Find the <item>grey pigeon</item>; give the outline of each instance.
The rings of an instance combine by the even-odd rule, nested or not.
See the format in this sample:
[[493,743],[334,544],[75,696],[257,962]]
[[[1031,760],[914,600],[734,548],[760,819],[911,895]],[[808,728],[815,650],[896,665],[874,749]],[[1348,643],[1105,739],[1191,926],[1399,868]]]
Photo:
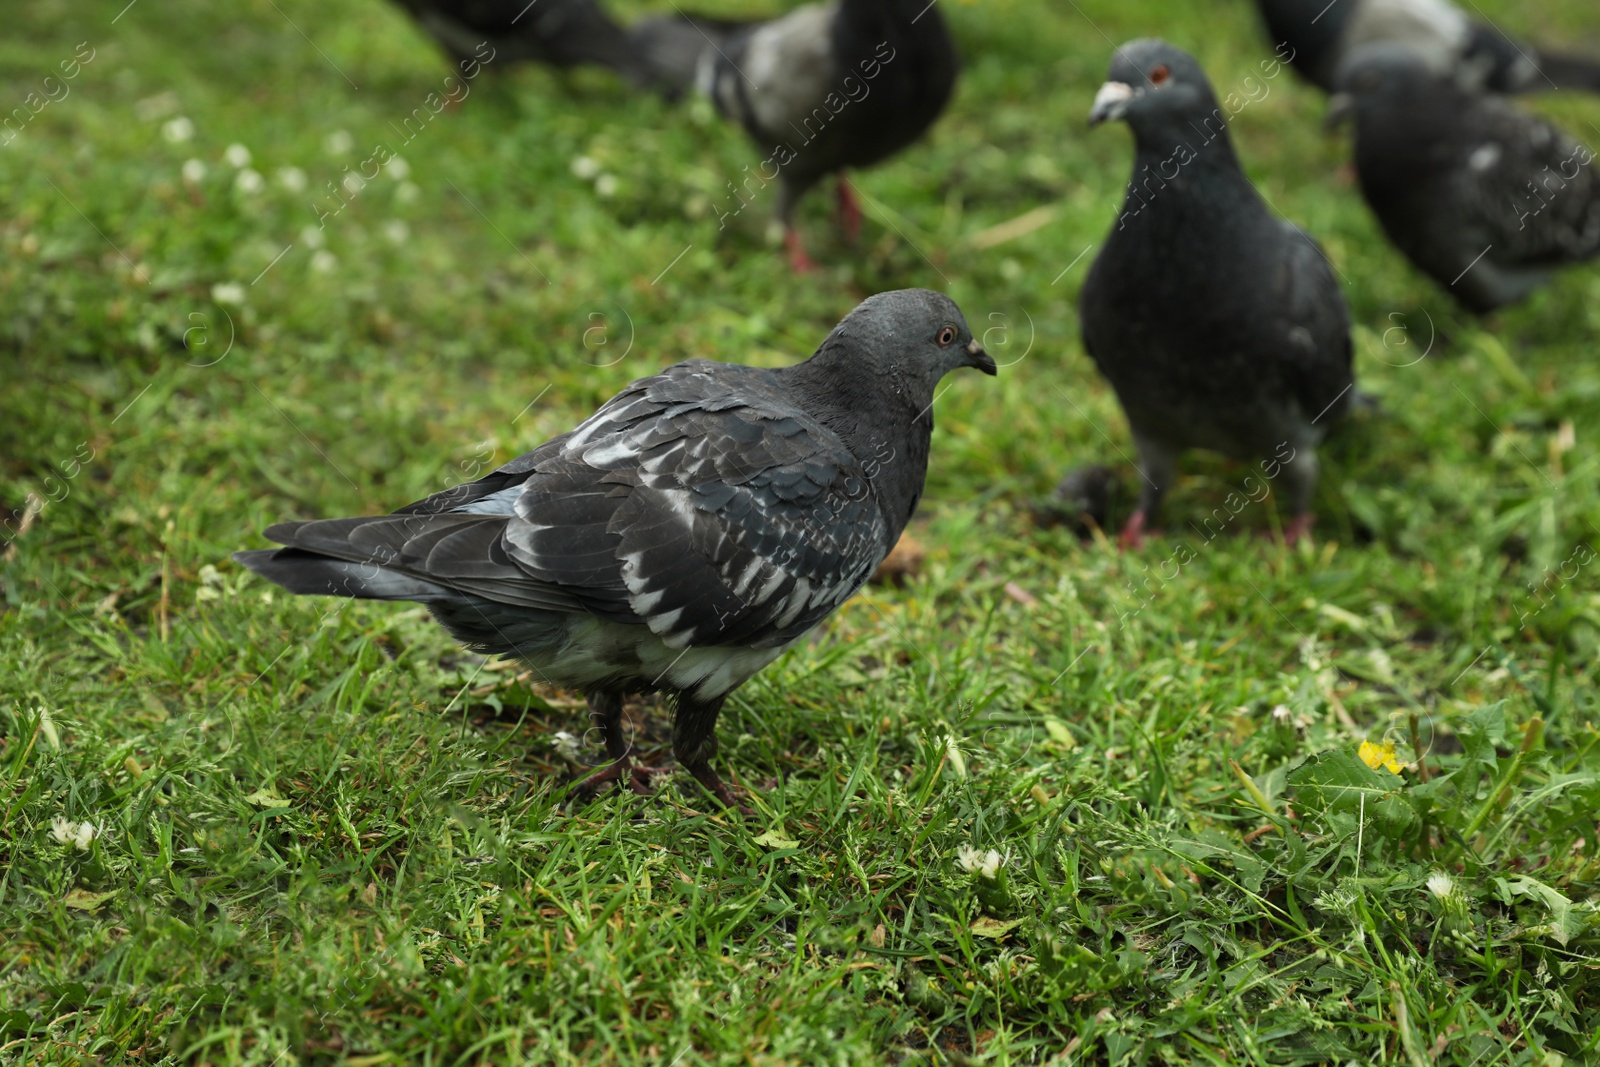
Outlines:
[[1263,472],[1284,480],[1294,518],[1285,535],[1291,542],[1309,532],[1317,466],[1315,448],[1327,428],[1346,413],[1353,389],[1347,307],[1324,254],[1309,236],[1271,211],[1241,169],[1213,90],[1194,58],[1161,40],[1145,39],[1118,48],[1090,115],[1091,126],[1112,119],[1129,123],[1137,145],[1132,177],[1121,216],[1098,254],[1081,293],[1081,328],[1086,351],[1113,386],[1128,417],[1140,457],[1141,496],[1120,538],[1124,546],[1138,546],[1174,477],[1178,453],[1199,446],[1242,460],[1264,459]]
[[[943,111],[952,94],[959,66],[956,50],[938,6],[925,0],[837,0],[797,8],[780,18],[737,30],[700,54],[697,81],[721,112],[740,123],[766,158],[741,181],[740,204],[775,179],[779,184],[776,211],[795,270],[812,268],[794,224],[795,205],[810,188],[830,174],[881,162],[919,139]],[[848,237],[859,231],[860,211],[842,173],[838,185],[839,216]]]
[[689,14],[642,18],[627,30],[631,45],[655,73],[662,87],[669,95],[677,96],[694,87],[703,54],[720,50],[731,36],[756,24],[749,20],[736,20]]
[[1092,536],[1096,530],[1106,530],[1112,505],[1121,501],[1122,486],[1115,470],[1103,464],[1089,464],[1074,469],[1061,478],[1050,498],[1035,504],[1031,509],[1036,523],[1045,528],[1066,525],[1078,536]]
[[1413,263],[1445,287],[1465,308],[1481,314],[1522,299],[1549,280],[1555,268],[1600,256],[1600,181],[1593,168],[1594,153],[1547,121],[1518,109],[1500,97],[1467,92],[1453,81],[1437,76],[1426,61],[1408,48],[1392,45],[1371,45],[1348,58],[1341,70],[1342,92],[1335,105],[1355,116],[1355,164],[1363,195],[1392,241]]
[[1600,93],[1600,61],[1588,56],[1546,49],[1510,37],[1493,25],[1473,20],[1448,0],[1256,0],[1274,46],[1307,80],[1329,92],[1335,92],[1339,65],[1355,51],[1375,43],[1400,43],[1417,51],[1440,76],[1456,81],[1462,88],[1499,93],[1523,93],[1572,88]]
[[439,44],[453,60],[463,63],[480,62],[492,69],[520,62],[536,62],[560,68],[594,64],[614,69],[639,86],[653,84],[657,78],[625,32],[592,0],[396,0]]
[[287,522],[265,532],[287,548],[236,553],[235,559],[294,593],[422,602],[455,637],[480,652],[518,657],[545,681],[584,692],[613,762],[574,787],[580,800],[617,781],[647,792],[620,727],[624,694],[663,691],[676,697],[674,752],[683,767],[728,806],[737,802],[711,766],[716,718],[729,693],[800,640],[864,584],[895,543],[920,499],[928,460],[935,386],[948,371],[969,366],[994,375],[995,362],[973,338],[960,311],[948,297],[926,290],[904,290],[871,296],[847,316],[806,362],[775,370],[693,359],[632,383],[584,422],[478,480],[443,491],[387,516]]

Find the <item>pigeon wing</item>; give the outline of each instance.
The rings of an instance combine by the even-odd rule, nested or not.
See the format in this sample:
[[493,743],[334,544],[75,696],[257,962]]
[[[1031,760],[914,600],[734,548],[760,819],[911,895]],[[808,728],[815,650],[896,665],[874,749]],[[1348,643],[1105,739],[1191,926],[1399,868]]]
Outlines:
[[507,553],[529,576],[575,592],[597,616],[646,624],[671,647],[731,644],[775,647],[803,634],[859,589],[888,551],[889,530],[862,466],[837,436],[783,395],[769,371],[694,360],[632,385],[541,458],[524,482],[504,539]]
[[1474,109],[1473,138],[1453,177],[1468,214],[1478,222],[1495,246],[1489,257],[1501,263],[1533,267],[1559,264],[1600,254],[1600,178],[1596,174],[1594,153],[1546,121],[1494,98],[1481,98]]
[[838,85],[832,51],[834,23],[839,12],[835,3],[806,5],[778,19],[756,25],[731,37],[720,52],[704,54],[703,86],[723,113],[737,120],[757,141],[786,141],[803,136],[802,125]]
[[1281,326],[1287,341],[1278,349],[1288,365],[1290,383],[1307,418],[1320,423],[1335,421],[1349,403],[1353,386],[1352,351],[1347,308],[1331,264],[1322,248],[1309,234],[1284,220],[1285,237],[1276,305],[1281,311]]

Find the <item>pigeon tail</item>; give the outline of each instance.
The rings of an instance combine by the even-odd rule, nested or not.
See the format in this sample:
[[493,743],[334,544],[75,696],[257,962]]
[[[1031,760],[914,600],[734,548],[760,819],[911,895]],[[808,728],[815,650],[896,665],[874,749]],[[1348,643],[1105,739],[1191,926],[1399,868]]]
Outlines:
[[1537,62],[1540,74],[1528,88],[1533,91],[1550,88],[1579,90],[1594,93],[1600,93],[1600,60],[1590,56],[1541,49],[1537,55]]
[[302,549],[287,548],[235,552],[233,558],[259,575],[296,594],[342,596],[362,599],[432,601],[448,597],[450,593],[441,586],[370,563],[358,563],[335,559]]

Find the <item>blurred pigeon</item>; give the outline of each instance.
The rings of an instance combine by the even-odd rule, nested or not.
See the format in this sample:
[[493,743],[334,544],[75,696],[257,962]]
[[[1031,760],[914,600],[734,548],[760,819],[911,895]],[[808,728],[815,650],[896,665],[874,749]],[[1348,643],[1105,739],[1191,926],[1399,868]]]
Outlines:
[[737,802],[710,765],[717,716],[727,694],[792,646],[861,587],[894,544],[920,499],[929,451],[935,386],[948,371],[970,366],[994,375],[995,361],[975,342],[956,304],[931,290],[905,290],[871,296],[843,320],[807,362],[775,370],[693,359],[634,382],[577,427],[490,473],[384,516],[281,523],[266,532],[288,548],[236,553],[235,559],[294,593],[422,602],[454,636],[479,652],[518,657],[547,682],[584,691],[613,763],[577,784],[574,795],[586,799],[613,781],[647,792],[620,726],[624,694],[661,691],[677,696],[673,752],[696,779],[730,807]]
[[675,96],[694,87],[703,53],[722,49],[731,35],[756,24],[747,20],[735,20],[688,14],[643,18],[628,28],[630,43],[652,70],[663,88]]
[[623,30],[591,0],[397,0],[455,61],[464,64],[475,62],[494,67],[529,61],[561,68],[592,64],[612,68],[637,85],[649,85],[657,79]]
[[1129,420],[1140,457],[1141,501],[1121,534],[1123,546],[1138,546],[1174,476],[1178,453],[1191,446],[1211,449],[1239,459],[1261,459],[1269,479],[1283,474],[1294,518],[1285,535],[1291,543],[1309,531],[1317,467],[1315,448],[1328,426],[1346,413],[1353,387],[1348,312],[1327,260],[1310,236],[1271,212],[1241,170],[1213,90],[1194,58],[1163,41],[1147,39],[1127,43],[1113,56],[1109,81],[1099,89],[1090,117],[1091,126],[1116,118],[1127,122],[1135,134],[1136,156],[1123,212],[1091,268],[1080,297],[1083,340],[1088,353],[1113,386]]
[[1426,60],[1408,48],[1391,44],[1367,46],[1344,61],[1335,108],[1355,117],[1355,161],[1362,193],[1390,238],[1413,263],[1441,284],[1465,307],[1480,314],[1521,299],[1548,281],[1555,268],[1600,256],[1600,181],[1592,164],[1596,154],[1543,119],[1517,109],[1500,97],[1470,93],[1434,73]]
[[1257,4],[1275,46],[1308,80],[1329,92],[1335,91],[1340,64],[1357,50],[1375,43],[1403,43],[1422,55],[1437,75],[1454,80],[1464,89],[1510,94],[1566,89],[1600,92],[1600,61],[1588,56],[1543,49],[1510,37],[1490,24],[1473,20],[1449,0],[1258,0]]
[[[795,270],[812,267],[794,224],[794,210],[801,196],[827,175],[880,162],[917,140],[942,113],[951,96],[960,63],[939,7],[927,0],[835,0],[797,8],[781,18],[740,29],[700,54],[697,82],[724,114],[738,121],[766,155],[761,165],[740,182],[743,191],[754,193],[776,178],[780,184],[776,211]],[[838,178],[838,213],[846,235],[853,239],[860,226],[860,212],[846,178]]]
[[1092,536],[1095,530],[1106,530],[1112,505],[1122,498],[1122,484],[1113,468],[1102,464],[1088,464],[1071,470],[1057,484],[1051,498],[1034,504],[1031,510],[1034,521],[1044,529],[1066,524],[1077,536]]

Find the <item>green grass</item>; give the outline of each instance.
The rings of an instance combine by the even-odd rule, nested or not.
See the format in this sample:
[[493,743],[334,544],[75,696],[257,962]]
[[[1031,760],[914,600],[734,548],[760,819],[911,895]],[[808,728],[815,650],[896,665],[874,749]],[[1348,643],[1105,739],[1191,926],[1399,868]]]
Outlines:
[[[1033,524],[1031,507],[1069,467],[1132,455],[1125,422],[1078,345],[1074,301],[1092,249],[1111,226],[1131,154],[1126,130],[1083,128],[1113,42],[1156,31],[1195,51],[1226,93],[1269,55],[1245,3],[996,1],[946,8],[968,61],[956,101],[929,141],[858,180],[871,202],[861,249],[842,248],[816,195],[802,223],[824,271],[795,280],[763,234],[770,199],[717,230],[726,184],[760,156],[703,108],[636,98],[605,73],[489,75],[403,148],[396,128],[448,73],[429,45],[379,0],[137,3],[16,4],[0,52],[0,110],[18,106],[85,40],[95,57],[0,153],[0,502],[16,527],[31,493],[48,502],[0,562],[0,1063],[551,1063],[1552,1064],[1600,1059],[1600,756],[1594,666],[1600,646],[1599,270],[1581,270],[1488,324],[1470,320],[1388,248],[1340,168],[1348,148],[1318,132],[1321,99],[1283,73],[1233,124],[1245,165],[1275,205],[1324,240],[1345,281],[1358,336],[1358,378],[1384,405],[1326,446],[1317,545],[1283,549],[1274,503],[1252,504],[1212,541],[1195,531],[1251,471],[1195,456],[1171,497],[1167,537],[1134,555]],[[675,776],[653,801],[617,796],[567,814],[554,733],[585,725],[569,695],[529,689],[514,666],[461,653],[419,608],[286,598],[228,560],[279,518],[382,512],[482,471],[567,428],[628,380],[690,355],[777,365],[803,357],[864,294],[914,284],[950,292],[1005,367],[998,380],[961,376],[941,400],[927,500],[913,528],[930,558],[906,589],[871,589],[733,697],[720,725],[722,772],[761,791],[758,816],[740,825]],[[1532,37],[1600,48],[1587,0],[1480,0],[1485,15]],[[382,141],[403,155],[318,232],[312,202]],[[1534,100],[1590,144],[1600,137],[1600,101]],[[667,713],[653,702],[631,708],[646,752],[665,755]],[[1047,205],[1047,223],[997,246],[973,236]],[[242,192],[224,149],[245,144],[266,188]],[[1400,775],[1355,761],[1362,740],[1395,745]],[[1005,856],[993,883],[960,867],[963,846]],[[55,819],[101,827],[86,849],[55,840]],[[572,169],[581,155],[615,178],[610,197]],[[174,144],[160,130],[181,115],[194,135]]]

